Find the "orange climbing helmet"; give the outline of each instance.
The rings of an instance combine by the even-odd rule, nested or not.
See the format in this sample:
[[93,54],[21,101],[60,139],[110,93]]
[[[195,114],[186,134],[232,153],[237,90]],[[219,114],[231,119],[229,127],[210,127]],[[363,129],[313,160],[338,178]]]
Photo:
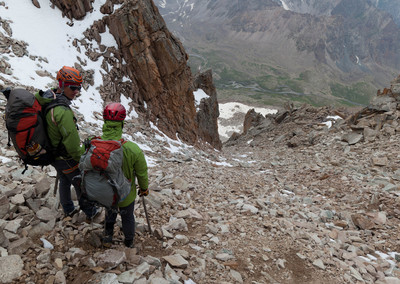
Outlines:
[[82,81],[82,77],[77,69],[71,67],[63,66],[57,73],[57,77],[55,78],[59,81],[60,85],[62,83],[66,85],[81,85]]
[[122,104],[118,103],[109,103],[104,109],[103,114],[103,118],[104,120],[119,121],[124,121],[124,120],[126,117],[126,110],[124,106]]

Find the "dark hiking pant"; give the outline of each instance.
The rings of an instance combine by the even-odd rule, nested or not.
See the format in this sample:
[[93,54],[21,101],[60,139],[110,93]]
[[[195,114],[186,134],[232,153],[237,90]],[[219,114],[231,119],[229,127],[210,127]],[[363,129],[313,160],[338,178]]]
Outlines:
[[116,221],[118,210],[121,216],[122,224],[122,230],[125,237],[125,241],[129,241],[134,239],[135,231],[134,205],[134,200],[131,204],[125,207],[119,207],[119,209],[107,209],[105,219],[105,234],[112,237],[114,229],[114,225]]
[[[57,160],[52,164],[56,170],[59,176],[59,190],[60,202],[66,215],[70,214],[75,208],[74,204],[71,197],[71,191],[72,179],[76,176],[81,174],[78,167],[78,162],[72,159],[67,160]],[[80,209],[90,218],[96,213],[96,207],[93,202],[90,201],[82,195],[81,189],[77,186],[73,185],[79,202]]]

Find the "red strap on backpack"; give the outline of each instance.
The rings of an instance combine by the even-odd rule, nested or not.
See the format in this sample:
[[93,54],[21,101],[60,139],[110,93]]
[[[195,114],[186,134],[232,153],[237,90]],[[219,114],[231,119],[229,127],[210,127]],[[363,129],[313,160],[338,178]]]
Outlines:
[[[91,144],[95,147],[93,150],[93,155],[92,155],[90,160],[92,165],[94,169],[101,171],[102,171],[106,170],[108,166],[108,162],[112,151],[113,151],[120,148],[125,142],[123,139],[121,139],[117,141],[111,140],[103,140],[98,138],[94,138],[93,140],[92,138]],[[118,141],[121,142],[119,144]]]

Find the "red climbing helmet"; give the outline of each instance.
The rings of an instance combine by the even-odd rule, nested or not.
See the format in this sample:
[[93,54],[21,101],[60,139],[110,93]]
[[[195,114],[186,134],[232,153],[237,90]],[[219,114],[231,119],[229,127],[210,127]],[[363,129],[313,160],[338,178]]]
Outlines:
[[57,73],[56,79],[60,82],[66,83],[70,85],[80,85],[82,82],[82,77],[77,69],[71,67],[63,66]]
[[124,120],[126,117],[126,110],[124,106],[122,104],[118,103],[109,103],[104,109],[103,114],[103,118],[104,120],[119,121],[124,121]]

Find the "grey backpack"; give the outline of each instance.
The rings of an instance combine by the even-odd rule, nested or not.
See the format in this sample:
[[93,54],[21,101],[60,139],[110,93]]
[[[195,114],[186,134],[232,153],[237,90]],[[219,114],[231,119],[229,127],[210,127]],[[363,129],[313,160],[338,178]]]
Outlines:
[[131,190],[131,184],[122,171],[123,155],[123,150],[122,146],[126,141],[122,140],[103,140],[97,136],[90,141],[90,145],[80,159],[79,168],[81,172],[81,183],[80,185],[84,194],[91,200],[95,201],[108,208],[117,207],[118,203],[122,201],[127,197]]

